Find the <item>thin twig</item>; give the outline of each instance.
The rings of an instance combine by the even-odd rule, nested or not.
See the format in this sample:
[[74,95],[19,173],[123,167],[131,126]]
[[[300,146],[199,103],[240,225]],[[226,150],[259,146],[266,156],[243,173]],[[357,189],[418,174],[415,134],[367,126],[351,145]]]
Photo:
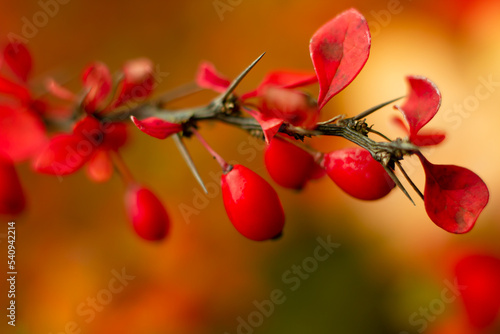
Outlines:
[[190,130],[197,138],[200,142],[220,165],[224,172],[228,171],[229,164],[211,147],[204,139],[201,135],[195,128],[191,128]]

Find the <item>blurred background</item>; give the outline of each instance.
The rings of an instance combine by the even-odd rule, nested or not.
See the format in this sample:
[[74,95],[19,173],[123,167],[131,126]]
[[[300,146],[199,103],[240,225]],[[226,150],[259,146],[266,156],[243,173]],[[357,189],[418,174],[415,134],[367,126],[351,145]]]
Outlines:
[[[282,240],[271,242],[252,242],[239,235],[226,216],[218,189],[204,197],[171,140],[159,141],[131,128],[129,144],[120,152],[134,175],[157,192],[167,207],[173,222],[169,237],[161,243],[147,243],[136,236],[126,218],[123,202],[124,185],[117,175],[104,185],[90,182],[83,171],[61,179],[32,173],[28,162],[17,167],[29,201],[27,212],[17,218],[17,325],[7,333],[173,333],[177,334],[204,333],[456,333],[480,333],[469,326],[459,290],[454,290],[454,266],[460,258],[472,254],[500,256],[497,196],[500,186],[500,159],[496,136],[500,113],[500,2],[492,0],[466,1],[395,0],[357,1],[255,1],[243,0],[153,1],[42,1],[38,2],[2,1],[0,31],[5,43],[8,33],[23,34],[26,24],[48,16],[27,39],[35,61],[35,82],[50,74],[74,91],[78,90],[80,70],[90,61],[101,60],[117,71],[126,60],[148,56],[166,75],[156,91],[160,93],[192,81],[201,60],[211,60],[221,72],[232,78],[263,52],[267,54],[238,88],[242,93],[255,87],[269,70],[280,68],[312,70],[308,48],[309,39],[320,26],[344,10],[354,6],[366,17],[372,32],[371,56],[359,76],[323,109],[323,120],[342,113],[352,116],[376,104],[406,94],[405,75],[424,75],[436,83],[444,97],[440,111],[427,127],[447,131],[446,142],[424,153],[432,163],[463,165],[480,175],[490,188],[490,202],[470,233],[458,236],[443,231],[430,221],[420,200],[415,207],[397,190],[377,202],[364,202],[348,197],[327,178],[309,184],[301,193],[277,188],[288,219]],[[221,124],[204,124],[201,130],[207,141],[227,159],[243,163],[268,179],[262,160],[263,146],[250,140],[245,133]],[[186,143],[207,185],[219,183],[211,177],[221,169],[195,140]],[[389,121],[397,112],[388,106],[368,119],[378,130],[393,137],[405,135]],[[328,138],[309,142],[323,152],[350,145],[342,139]],[[206,103],[215,95],[204,92],[175,103],[178,108]],[[423,190],[424,175],[416,159],[405,164],[411,177]],[[329,241],[336,244],[335,250],[322,261],[315,260],[315,249]],[[7,286],[1,281],[1,301],[5,311]],[[483,333],[498,333],[498,320]],[[187,217],[180,208],[195,208]]]

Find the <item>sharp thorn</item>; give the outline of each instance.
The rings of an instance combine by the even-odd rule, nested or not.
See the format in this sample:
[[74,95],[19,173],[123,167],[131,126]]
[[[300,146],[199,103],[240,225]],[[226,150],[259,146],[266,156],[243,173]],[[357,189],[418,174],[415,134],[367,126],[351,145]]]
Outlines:
[[198,172],[194,163],[182,139],[181,135],[178,133],[173,136],[174,140],[175,143],[183,158],[186,162],[193,175],[202,188],[206,195],[207,193],[208,195],[208,191],[201,177]]
[[351,119],[355,120],[358,120],[364,118],[374,112],[384,107],[405,97],[406,96],[402,96],[386,102],[385,102],[370,108],[361,113],[356,116],[355,116]]
[[250,71],[260,60],[265,54],[265,52],[264,52],[255,60],[241,73],[240,73],[238,77],[232,81],[230,85],[222,95],[220,96],[219,101],[225,101],[230,94],[234,91],[237,86]]
[[406,179],[410,184],[412,187],[422,200],[424,200],[424,196],[420,190],[411,179],[403,168],[400,162],[396,160],[396,164]]
[[396,184],[400,189],[407,197],[413,204],[415,207],[416,205],[415,203],[407,191],[401,183],[397,177],[392,170],[388,167],[383,165],[384,168],[391,178]]

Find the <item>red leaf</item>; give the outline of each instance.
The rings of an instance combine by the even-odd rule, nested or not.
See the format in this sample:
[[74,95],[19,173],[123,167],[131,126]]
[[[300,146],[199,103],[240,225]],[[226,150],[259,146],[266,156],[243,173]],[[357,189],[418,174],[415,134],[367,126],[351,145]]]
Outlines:
[[415,136],[421,128],[431,120],[437,112],[441,103],[441,95],[435,84],[426,78],[418,76],[408,76],[407,79],[410,87],[410,91],[406,101],[402,106],[395,106],[395,108],[401,111],[409,125],[410,129],[410,136]]
[[440,144],[446,137],[447,136],[443,133],[436,132],[434,133],[421,133],[417,134],[412,137],[410,137],[410,141],[414,144],[418,146],[431,146]]
[[409,140],[414,144],[418,146],[428,146],[437,145],[441,143],[446,137],[445,133],[439,132],[432,132],[434,133],[428,132],[421,133],[410,135],[407,127],[400,117],[393,117],[393,123],[404,131],[409,134]]
[[122,69],[124,78],[121,83],[121,88],[118,96],[111,106],[112,109],[123,104],[128,101],[134,101],[146,98],[153,92],[154,86],[154,64],[150,59],[144,58],[137,59],[131,60],[124,64]]
[[283,123],[283,119],[268,116],[259,112],[254,110],[246,109],[249,114],[255,118],[261,127],[263,131],[266,143],[270,144],[271,139],[278,133],[280,128]]
[[126,123],[116,122],[111,122],[109,123],[101,123],[101,129],[104,133],[104,138],[102,143],[101,148],[105,150],[117,150],[124,145],[127,141],[128,137],[128,132]]
[[111,74],[108,68],[105,64],[99,62],[95,62],[86,67],[82,75],[83,87],[87,89],[88,91],[83,102],[86,111],[90,113],[97,111],[99,104],[105,100],[110,92],[112,83],[112,79]]
[[25,196],[18,176],[11,160],[7,157],[0,153],[0,214],[19,214],[24,210],[26,203]]
[[31,100],[30,92],[27,88],[22,85],[21,85],[1,76],[0,77],[0,93],[7,94],[15,97],[21,101],[22,102],[27,103]]
[[34,167],[35,171],[42,173],[61,176],[70,174],[75,172],[83,166],[90,158],[93,152],[95,152],[95,148],[89,140],[81,136],[70,134],[63,134],[54,136],[47,145],[36,158],[34,162]]
[[247,93],[242,95],[240,99],[244,100],[261,95],[267,87],[274,86],[284,88],[295,88],[309,85],[317,82],[317,78],[315,73],[307,72],[303,71],[289,70],[276,70],[278,71],[273,71],[267,74],[259,85],[256,90]]
[[419,154],[426,176],[426,183],[424,193],[424,199],[426,211],[430,218],[435,224],[449,232],[460,234],[468,232],[474,225],[479,215],[488,202],[489,198],[489,193],[487,187],[480,177],[471,171],[462,167],[451,165],[433,165],[420,154]]
[[45,133],[45,127],[39,117],[23,108],[16,108],[6,105],[0,105],[0,150],[6,153],[13,161],[17,162],[25,160],[31,157],[40,150],[47,140]]
[[368,25],[364,17],[356,9],[349,9],[331,20],[318,29],[314,34],[311,39],[309,48],[314,67],[319,81],[320,89],[318,100],[319,109],[322,109],[327,102],[335,95],[347,86],[358,74],[368,59],[371,41]]
[[9,43],[5,48],[3,52],[3,56],[6,63],[12,70],[16,76],[24,82],[27,82],[27,80],[32,68],[32,61],[31,54],[23,43]]
[[222,93],[229,87],[230,81],[219,73],[216,69],[212,63],[204,61],[199,65],[198,71],[195,78],[197,85],[203,88],[213,90],[217,92]]
[[136,125],[138,129],[147,134],[153,137],[160,139],[164,139],[171,135],[182,131],[182,125],[177,123],[171,123],[156,117],[150,117],[143,120],[139,120],[135,117],[131,116],[132,121]]
[[458,261],[455,267],[457,286],[462,287],[460,295],[463,301],[468,318],[471,324],[478,329],[485,329],[493,324],[499,315],[500,307],[500,259],[491,255],[485,254],[469,254]]
[[306,95],[299,91],[271,86],[264,90],[259,108],[262,114],[269,118],[277,118],[282,120],[295,126],[309,129],[314,128],[319,117],[319,111],[316,104]]

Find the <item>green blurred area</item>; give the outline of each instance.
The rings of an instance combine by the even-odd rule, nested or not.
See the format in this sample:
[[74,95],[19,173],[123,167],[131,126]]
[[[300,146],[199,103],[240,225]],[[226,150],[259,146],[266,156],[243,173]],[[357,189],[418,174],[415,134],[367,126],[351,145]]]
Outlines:
[[[194,207],[201,191],[171,141],[155,140],[130,127],[130,143],[120,152],[136,178],[151,186],[167,206],[173,222],[170,236],[160,244],[149,244],[136,237],[126,219],[123,204],[124,187],[117,174],[106,184],[93,184],[82,172],[60,179],[33,174],[28,162],[18,167],[29,201],[28,212],[17,218],[18,314],[16,329],[6,327],[7,333],[78,333],[171,333],[175,334],[214,333],[417,333],[422,327],[411,322],[410,317],[422,307],[429,307],[453,279],[451,269],[457,254],[477,249],[499,254],[496,193],[500,185],[497,175],[500,162],[495,137],[500,95],[496,88],[476,108],[466,109],[459,121],[449,121],[457,105],[463,105],[479,84],[478,78],[492,77],[500,82],[500,7],[498,1],[268,1],[68,1],[64,3],[3,1],[0,6],[2,14],[1,35],[21,34],[26,21],[32,22],[46,3],[57,4],[57,10],[27,43],[35,59],[35,83],[49,75],[77,92],[80,72],[89,61],[100,60],[116,71],[126,60],[148,56],[167,76],[157,89],[160,93],[192,81],[199,62],[208,59],[225,75],[234,77],[264,51],[266,55],[237,89],[243,93],[255,87],[268,71],[278,68],[312,69],[307,45],[314,31],[343,10],[355,6],[365,15],[373,31],[371,57],[357,79],[327,105],[321,117],[326,120],[340,113],[351,115],[406,93],[405,75],[414,74],[426,75],[437,84],[443,95],[443,107],[428,128],[444,129],[448,133],[447,142],[426,154],[432,162],[462,165],[477,172],[490,187],[491,201],[471,233],[460,237],[443,232],[427,218],[422,201],[415,207],[397,190],[385,199],[371,203],[348,198],[327,179],[312,182],[301,194],[278,188],[288,221],[281,241],[258,243],[246,240],[236,232],[225,215],[220,195],[216,190],[204,200],[199,212],[186,220],[179,208],[183,204]],[[249,143],[247,134],[223,124],[204,124],[200,129],[208,142],[228,160],[240,161],[268,179],[262,163],[262,146]],[[89,308],[88,299],[103,297],[114,272],[123,269],[134,278],[90,317],[81,313]],[[195,140],[186,142],[205,181],[216,184],[210,177],[221,169]],[[454,317],[463,318],[463,307],[458,299],[428,321],[424,333]],[[377,130],[396,136],[403,136],[389,121],[397,112],[387,107],[369,118]],[[319,239],[329,238],[340,246],[322,262],[314,258]],[[312,139],[315,148],[325,151],[349,145],[339,138]],[[207,103],[214,94],[204,92],[174,103],[177,108]],[[285,300],[266,315],[257,308],[278,289]],[[415,163],[407,169],[418,184],[423,186],[423,173]],[[301,265],[312,266],[304,279],[289,270]],[[7,302],[5,282],[0,283],[2,306]],[[221,2],[232,8],[220,14],[215,6]],[[239,319],[256,324],[239,330]],[[246,150],[237,149],[244,143]]]

